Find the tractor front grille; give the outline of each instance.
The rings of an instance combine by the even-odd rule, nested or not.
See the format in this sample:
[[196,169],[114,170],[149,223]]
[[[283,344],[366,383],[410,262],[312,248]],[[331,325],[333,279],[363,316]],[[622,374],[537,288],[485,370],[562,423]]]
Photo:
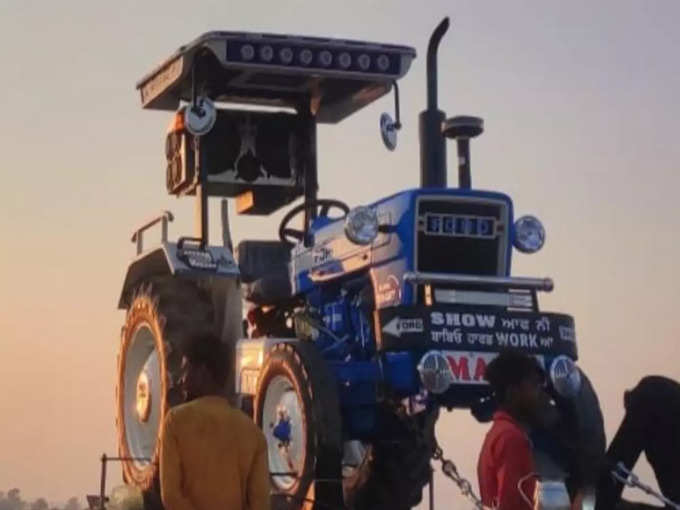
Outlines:
[[416,259],[415,264],[418,271],[427,272],[472,274],[477,275],[504,275],[506,270],[506,251],[508,239],[508,204],[501,200],[473,197],[435,196],[420,196],[417,201],[416,233]]

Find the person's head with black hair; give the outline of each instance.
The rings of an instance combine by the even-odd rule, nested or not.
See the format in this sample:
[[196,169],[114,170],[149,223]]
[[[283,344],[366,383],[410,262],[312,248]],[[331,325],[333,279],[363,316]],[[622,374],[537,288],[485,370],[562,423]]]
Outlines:
[[508,413],[516,419],[528,425],[535,424],[540,418],[540,414],[550,399],[544,390],[545,380],[544,370],[540,367],[536,359],[517,350],[505,350],[489,363],[485,373],[485,378],[489,383],[494,393],[495,398],[500,408]]
[[181,385],[186,401],[210,395],[218,395],[223,396],[227,378],[228,368],[227,350],[218,337],[210,332],[201,332],[188,337],[183,345],[181,373]]

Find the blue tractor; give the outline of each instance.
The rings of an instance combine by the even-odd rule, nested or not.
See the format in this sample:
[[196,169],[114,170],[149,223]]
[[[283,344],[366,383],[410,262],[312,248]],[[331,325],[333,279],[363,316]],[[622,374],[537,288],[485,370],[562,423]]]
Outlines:
[[[182,47],[138,84],[143,108],[177,111],[166,136],[166,186],[170,194],[197,196],[197,235],[169,242],[167,211],[134,233],[138,257],[129,265],[119,303],[127,312],[120,347],[117,396],[119,445],[125,482],[146,489],[149,503],[158,492],[157,439],[161,420],[169,408],[181,402],[178,386],[180,343],[187,334],[208,328],[220,335],[233,356],[235,375],[226,391],[261,426],[268,441],[273,500],[276,508],[303,508],[408,509],[418,504],[431,475],[430,459],[441,455],[433,433],[440,409],[467,408],[481,421],[488,420],[495,404],[483,374],[488,363],[503,349],[519,349],[535,356],[549,375],[551,410],[559,419],[535,437],[536,457],[570,487],[592,484],[604,444],[602,418],[592,385],[578,367],[574,320],[568,315],[539,311],[538,293],[552,291],[551,279],[510,276],[512,250],[533,253],[542,247],[546,235],[540,222],[530,215],[515,219],[512,200],[503,193],[471,189],[469,141],[483,132],[483,119],[466,116],[447,118],[437,105],[437,48],[449,25],[446,18],[432,34],[427,52],[427,109],[420,114],[420,188],[407,190],[366,205],[350,207],[342,200],[318,197],[316,153],[316,124],[335,124],[393,90],[397,120],[383,113],[379,130],[387,148],[394,151],[400,122],[397,81],[405,75],[417,53],[410,47],[336,39],[241,32],[210,32]],[[276,240],[245,240],[233,249],[223,200],[223,243],[211,246],[208,240],[208,197],[233,197],[238,214],[268,215],[302,198],[283,218]],[[446,137],[456,140],[459,187],[447,188]],[[141,240],[145,230],[156,223],[162,225],[161,245],[146,250]]]

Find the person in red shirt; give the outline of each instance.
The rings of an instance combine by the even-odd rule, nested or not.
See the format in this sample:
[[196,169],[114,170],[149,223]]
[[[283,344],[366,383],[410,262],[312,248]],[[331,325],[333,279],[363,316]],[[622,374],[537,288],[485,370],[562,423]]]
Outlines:
[[499,407],[493,417],[493,424],[485,438],[478,462],[478,477],[483,505],[501,510],[524,510],[533,509],[533,497],[536,481],[532,449],[528,434],[531,427],[538,423],[541,412],[550,400],[544,389],[546,375],[535,359],[517,351],[510,350],[502,353],[488,365],[485,377],[490,384]]

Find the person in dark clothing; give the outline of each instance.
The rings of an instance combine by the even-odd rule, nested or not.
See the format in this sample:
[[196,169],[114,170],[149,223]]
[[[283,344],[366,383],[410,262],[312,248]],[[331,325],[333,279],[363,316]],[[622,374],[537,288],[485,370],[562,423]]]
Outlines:
[[667,498],[677,503],[680,502],[680,383],[665,377],[657,376],[649,376],[642,379],[635,388],[625,393],[624,398],[625,416],[607,451],[607,467],[601,478],[597,493],[597,510],[611,510],[617,508],[632,508],[629,503],[621,500],[623,485],[612,478],[611,470],[620,462],[632,471],[641,453],[644,452],[655,474],[661,493]]

